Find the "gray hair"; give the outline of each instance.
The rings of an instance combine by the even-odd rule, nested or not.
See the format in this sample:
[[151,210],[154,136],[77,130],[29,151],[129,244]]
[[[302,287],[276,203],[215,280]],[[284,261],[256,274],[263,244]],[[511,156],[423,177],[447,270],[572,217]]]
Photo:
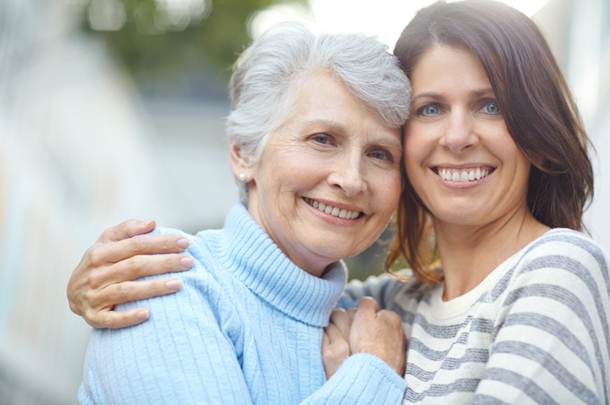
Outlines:
[[[294,85],[303,74],[319,68],[327,69],[345,84],[357,98],[376,111],[388,126],[396,128],[404,124],[408,116],[410,100],[410,85],[395,56],[388,53],[386,46],[374,38],[359,34],[330,34],[317,36],[299,23],[282,23],[270,29],[257,39],[243,52],[235,63],[229,87],[232,109],[226,121],[226,129],[229,140],[239,146],[242,156],[256,163],[266,143],[267,135],[282,125],[289,117],[293,101],[292,96]],[[238,181],[242,203],[247,203],[247,186]]]

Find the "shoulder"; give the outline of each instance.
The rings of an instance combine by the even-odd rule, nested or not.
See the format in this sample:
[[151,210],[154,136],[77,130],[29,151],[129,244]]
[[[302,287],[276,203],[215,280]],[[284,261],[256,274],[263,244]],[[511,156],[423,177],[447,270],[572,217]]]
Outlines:
[[181,236],[189,241],[189,247],[183,253],[183,255],[190,256],[193,260],[194,265],[190,270],[179,273],[173,273],[172,276],[189,279],[195,277],[214,278],[218,265],[218,257],[210,251],[210,245],[217,242],[220,236],[221,230],[205,230],[201,231],[195,235],[190,234],[178,229],[162,227],[158,227],[150,234],[155,235],[174,235]]
[[591,262],[601,267],[607,267],[607,259],[605,254],[599,245],[595,241],[585,234],[581,232],[569,229],[561,228],[556,228],[547,232],[528,246],[525,251],[524,257],[531,258],[547,255],[552,256],[560,256],[586,262]]
[[183,253],[193,257],[196,261],[204,263],[215,261],[215,257],[210,252],[209,247],[210,243],[216,242],[220,236],[221,230],[203,230],[194,235],[190,234],[178,229],[165,227],[156,227],[154,231],[151,232],[151,235],[172,235],[181,236],[189,241],[189,248]]
[[500,302],[506,310],[515,309],[521,311],[542,313],[563,323],[585,323],[587,329],[600,331],[605,330],[607,335],[608,323],[607,314],[610,313],[610,281],[606,256],[597,243],[583,233],[566,229],[553,229],[536,240],[522,251],[511,271],[514,274],[506,274],[511,279],[506,284],[506,289]]
[[564,280],[574,287],[574,283],[580,282],[589,285],[593,283],[608,290],[609,286],[608,261],[606,255],[598,244],[584,233],[564,228],[558,228],[547,232],[524,249],[517,263],[515,275],[517,279],[532,279],[538,281],[546,280],[552,283],[556,283]]
[[[161,227],[157,227],[152,234],[157,235],[179,235],[189,240],[189,247],[183,254],[192,258],[193,264],[191,269],[181,272],[171,273],[171,278],[181,280],[182,288],[173,294],[150,298],[117,306],[117,310],[125,310],[142,307],[147,308],[151,314],[151,320],[144,323],[171,322],[180,319],[192,318],[191,321],[198,317],[201,312],[201,308],[205,308],[208,312],[216,314],[215,318],[220,321],[231,317],[232,311],[230,286],[225,273],[222,269],[218,259],[210,251],[208,244],[219,238],[219,230],[208,230],[200,232],[195,236],[177,229]],[[143,277],[148,280],[168,278],[168,273]]]
[[[607,258],[599,245],[583,233],[566,229],[553,229],[540,237],[513,256],[510,268],[492,292],[493,299],[498,298],[494,307],[498,309],[494,351],[503,355],[494,359],[502,363],[502,367],[514,367],[504,361],[509,354],[519,356],[519,362],[525,364],[521,359],[526,358],[533,366],[529,369],[556,372],[574,377],[574,382],[583,386],[581,380],[589,385],[589,389],[603,396],[604,386],[610,366],[608,362],[610,343],[610,286],[608,274]],[[547,384],[540,373],[536,383]],[[569,384],[555,393],[560,396],[565,388],[570,389]],[[518,367],[513,371],[520,373]],[[501,290],[498,295],[493,294]]]

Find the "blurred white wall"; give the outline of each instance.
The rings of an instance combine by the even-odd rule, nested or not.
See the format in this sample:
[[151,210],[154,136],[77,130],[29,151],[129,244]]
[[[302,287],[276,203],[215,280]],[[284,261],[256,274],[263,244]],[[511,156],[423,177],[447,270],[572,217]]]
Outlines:
[[0,404],[64,404],[75,403],[89,326],[69,312],[65,296],[66,281],[82,254],[105,228],[130,217],[153,218],[163,225],[188,227],[192,230],[221,224],[225,212],[236,199],[235,188],[226,157],[222,124],[223,106],[207,105],[184,106],[172,104],[143,107],[129,81],[116,67],[101,44],[76,32],[73,8],[66,2],[43,0],[1,0],[0,5]]
[[583,117],[588,134],[595,148],[592,158],[595,172],[595,194],[591,205],[585,215],[585,223],[595,240],[610,254],[610,178],[610,0],[589,0],[585,1],[567,0],[551,0],[536,16],[552,46],[553,50],[557,56]]

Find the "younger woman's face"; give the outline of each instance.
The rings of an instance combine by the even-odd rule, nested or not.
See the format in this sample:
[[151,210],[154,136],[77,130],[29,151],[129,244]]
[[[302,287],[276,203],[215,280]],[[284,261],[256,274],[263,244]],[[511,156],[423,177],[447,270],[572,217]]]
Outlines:
[[510,136],[489,80],[480,61],[468,51],[459,48],[437,45],[425,51],[416,64],[411,76],[413,91],[412,110],[406,127],[405,160],[407,175],[414,189],[437,223],[480,226],[509,217],[520,210],[527,210],[526,197],[530,164]]

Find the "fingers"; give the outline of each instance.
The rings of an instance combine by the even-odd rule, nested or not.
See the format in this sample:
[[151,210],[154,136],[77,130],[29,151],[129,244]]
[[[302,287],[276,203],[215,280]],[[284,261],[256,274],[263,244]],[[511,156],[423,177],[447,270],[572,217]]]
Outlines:
[[350,346],[347,340],[336,326],[332,323],[327,326],[323,337],[322,352],[322,356],[326,377],[330,378],[341,364],[350,354]]
[[92,269],[89,275],[89,287],[94,288],[98,288],[105,287],[109,284],[135,280],[142,277],[147,276],[187,270],[193,266],[193,258],[175,253],[173,254],[142,255],[131,257],[109,266],[100,267]]
[[363,299],[359,304],[353,320],[349,338],[349,343],[353,353],[364,352],[377,356],[395,370],[400,376],[404,371],[404,365],[405,343],[404,331],[399,315],[389,310],[379,310],[379,307],[375,301],[371,299]]
[[[112,284],[106,287],[100,291],[94,294],[90,298],[91,304],[93,308],[111,308],[117,305],[129,302],[173,293],[182,287],[180,280],[174,279],[160,279],[162,280],[140,281],[128,281]],[[103,310],[98,312],[105,312]]]
[[361,299],[358,305],[357,310],[358,311],[362,310],[365,311],[371,311],[376,312],[380,309],[379,305],[374,298],[366,296]]
[[189,240],[179,235],[165,235],[155,236],[139,235],[131,238],[111,243],[99,243],[95,245],[89,250],[88,255],[90,261],[93,266],[97,266],[108,263],[114,263],[137,255],[150,254],[178,253],[184,251],[188,246]]
[[375,318],[377,313],[379,310],[379,306],[377,302],[371,297],[363,297],[360,301],[354,314],[353,323],[357,323],[369,321]]
[[331,324],[335,325],[345,338],[349,337],[350,327],[351,329],[352,317],[345,310],[341,309],[335,309],[331,314],[330,320]]
[[400,317],[396,312],[389,310],[381,310],[377,312],[377,318],[386,323],[392,326],[402,325],[402,322]]
[[335,344],[341,341],[341,340],[345,340],[344,336],[339,329],[333,324],[329,324],[326,328],[324,333],[328,336],[330,344]]
[[330,339],[328,335],[325,330],[323,335],[322,348],[322,349],[323,354],[325,349],[330,343]]
[[132,310],[123,312],[116,312],[110,309],[93,313],[89,316],[85,317],[86,321],[93,327],[98,328],[121,328],[141,323],[149,318],[149,314],[147,310],[142,308]]
[[335,325],[329,324],[325,330],[325,335],[327,339],[328,344],[325,349],[323,345],[323,355],[326,359],[335,361],[342,360],[350,355],[350,347],[349,343],[347,339]]
[[118,241],[130,238],[133,236],[151,232],[156,226],[155,222],[151,220],[147,221],[138,220],[134,219],[130,219],[107,229],[102,233],[99,239],[100,242],[105,242]]

